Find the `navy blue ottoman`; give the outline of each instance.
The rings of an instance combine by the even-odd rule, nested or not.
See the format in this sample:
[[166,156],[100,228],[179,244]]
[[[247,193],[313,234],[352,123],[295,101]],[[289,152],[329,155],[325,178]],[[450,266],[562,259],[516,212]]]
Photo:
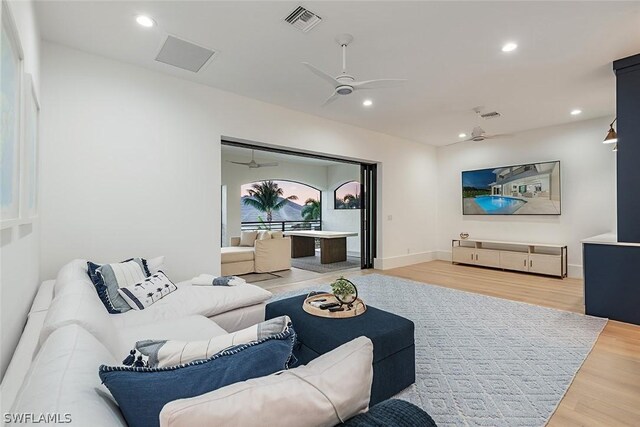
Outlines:
[[415,359],[414,326],[413,322],[402,317],[368,306],[365,313],[357,317],[341,319],[331,319],[314,316],[305,312],[302,307],[306,294],[269,303],[266,308],[266,319],[287,315],[291,318],[299,343],[294,349],[294,354],[298,359],[298,364],[304,365],[322,354],[326,353],[360,336],[367,336],[373,343],[374,350],[373,361],[373,381],[370,402],[371,406],[393,396],[415,382]]

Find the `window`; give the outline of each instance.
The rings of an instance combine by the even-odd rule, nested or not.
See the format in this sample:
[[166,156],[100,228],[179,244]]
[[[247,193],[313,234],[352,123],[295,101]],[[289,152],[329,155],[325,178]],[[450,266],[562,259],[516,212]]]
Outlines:
[[263,180],[245,184],[241,186],[241,223],[280,223],[319,222],[321,214],[321,191],[313,187],[303,183],[285,180]]
[[361,209],[361,184],[357,181],[349,181],[339,186],[334,192],[335,206],[334,204],[335,209]]

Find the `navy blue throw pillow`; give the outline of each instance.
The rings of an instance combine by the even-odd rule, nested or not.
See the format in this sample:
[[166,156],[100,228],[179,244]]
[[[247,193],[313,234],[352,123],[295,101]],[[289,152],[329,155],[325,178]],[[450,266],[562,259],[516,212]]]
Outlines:
[[[117,294],[118,284],[112,274],[108,275],[110,282],[106,281],[104,276],[100,269],[103,265],[98,264],[88,261],[87,266],[88,275],[95,287],[96,291],[104,306],[110,314],[119,314],[128,311],[132,308]],[[151,276],[146,260],[142,258],[131,258],[121,262],[124,263],[131,261],[135,261],[140,267],[145,277]]]
[[210,358],[172,367],[159,368],[129,367],[120,366],[112,367],[102,365],[99,369],[100,378],[116,400],[127,422],[130,427],[150,427],[159,426],[159,414],[165,404],[174,400],[198,396],[234,383],[268,375],[288,368],[296,336],[293,328],[289,327],[286,331],[252,343],[236,346],[218,353]]

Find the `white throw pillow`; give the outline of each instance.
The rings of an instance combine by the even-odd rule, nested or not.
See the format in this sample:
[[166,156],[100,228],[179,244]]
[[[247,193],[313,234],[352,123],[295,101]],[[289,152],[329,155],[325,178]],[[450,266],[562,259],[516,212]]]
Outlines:
[[149,270],[150,274],[154,274],[160,271],[164,271],[165,269],[164,263],[165,259],[165,256],[160,256],[158,257],[157,257],[146,260],[148,270]]
[[259,231],[242,231],[241,233],[240,240],[240,244],[239,246],[249,247],[253,247],[257,238],[258,232]]
[[193,398],[176,400],[165,405],[160,414],[160,425],[164,427],[193,426],[215,426],[254,427],[258,418],[260,426],[297,427],[303,425],[322,427],[333,427],[341,422],[367,410],[373,376],[372,362],[373,358],[373,344],[367,337],[360,337],[312,361],[308,365],[231,385]]
[[281,231],[273,231],[269,234],[271,234],[271,238],[276,239],[283,238],[284,236],[283,232]]
[[120,295],[127,303],[132,308],[136,310],[143,310],[156,302],[170,293],[177,290],[176,285],[161,271],[133,285],[129,286],[121,287],[117,290]]

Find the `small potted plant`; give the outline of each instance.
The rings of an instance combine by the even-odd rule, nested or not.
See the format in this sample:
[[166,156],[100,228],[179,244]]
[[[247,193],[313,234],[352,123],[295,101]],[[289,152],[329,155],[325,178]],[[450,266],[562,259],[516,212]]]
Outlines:
[[350,281],[341,276],[340,278],[335,281],[331,285],[331,289],[333,294],[336,298],[342,305],[347,305],[349,309],[356,300],[358,295],[357,287]]

